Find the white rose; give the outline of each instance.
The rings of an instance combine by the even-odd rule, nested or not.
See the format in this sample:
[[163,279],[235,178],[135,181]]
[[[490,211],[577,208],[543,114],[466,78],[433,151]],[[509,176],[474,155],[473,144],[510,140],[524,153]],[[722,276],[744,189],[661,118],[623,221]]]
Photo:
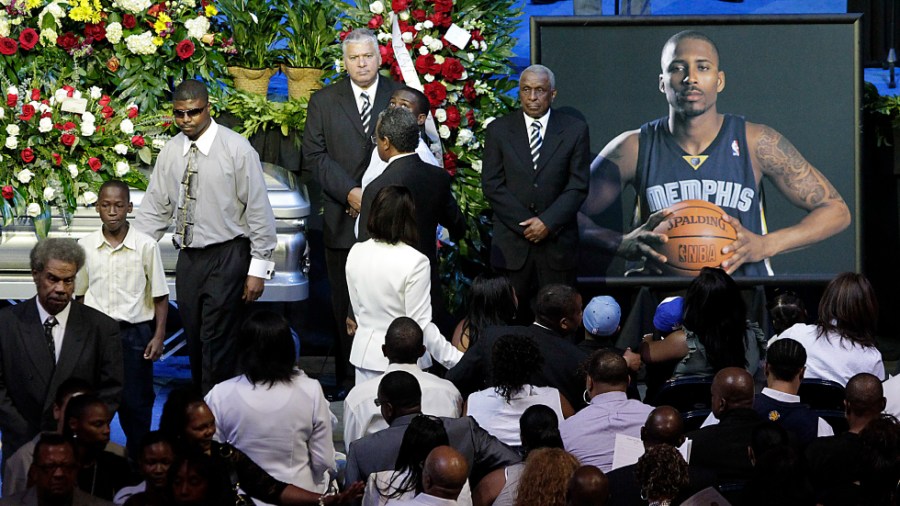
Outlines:
[[425,74],[424,76],[424,80],[429,83],[434,81],[435,77],[434,75],[430,74]]
[[441,39],[436,39],[431,42],[431,44],[428,44],[429,49],[434,52],[440,51],[443,47],[443,43],[439,40]]
[[461,128],[458,133],[456,144],[458,146],[463,146],[469,143],[473,139],[474,135],[470,129],[466,128]]
[[83,122],[88,123],[94,124],[96,120],[96,117],[91,113],[86,111],[86,112],[82,114],[82,118]]
[[466,56],[469,62],[474,62],[475,56],[473,53],[467,53]]
[[475,160],[477,161],[472,162],[472,167],[476,172],[481,173],[482,171],[482,161],[480,160]]
[[468,74],[466,70],[463,70],[462,74],[460,79],[463,80],[467,80],[468,78]]
[[420,55],[425,55],[429,54],[429,52],[428,48],[424,45],[423,45],[421,46],[420,46],[418,51]]
[[411,32],[403,32],[401,36],[402,41],[407,44],[412,42],[413,40],[413,36]]
[[27,207],[26,211],[26,215],[30,217],[34,218],[40,215],[42,211],[40,204],[36,203],[30,203]]
[[43,197],[45,201],[49,201],[53,199],[56,193],[55,189],[51,187],[46,187],[43,191]]
[[16,136],[20,133],[20,129],[18,125],[13,124],[9,124],[8,126],[7,124],[6,130],[7,134],[11,136]]
[[115,174],[117,177],[121,177],[127,174],[130,170],[130,166],[128,162],[122,161],[118,161],[115,165]]
[[480,45],[482,50],[485,51],[488,49],[488,46],[486,41],[481,41]]
[[8,96],[9,94],[18,96],[18,89],[14,86],[9,86],[6,92]]
[[[117,44],[121,41],[123,34],[123,30],[121,24],[117,22],[113,22],[106,26],[106,37],[109,42],[113,44]],[[92,89],[92,98],[93,96],[93,87]]]
[[425,20],[423,23],[423,27],[427,29],[430,29],[434,27],[434,23],[430,20]]
[[384,12],[384,5],[380,0],[376,0],[376,1],[371,3],[369,7],[370,12],[371,12],[376,15],[381,14]]
[[441,55],[434,55],[435,61],[438,64],[443,64],[445,60],[445,58]]
[[151,142],[152,147],[155,149],[162,149],[165,145],[167,141],[164,139],[158,138],[154,138]]
[[122,120],[119,126],[121,132],[127,135],[133,134],[134,130],[134,126],[131,120],[127,118]]
[[441,108],[439,108],[434,111],[434,115],[436,120],[441,123],[445,122],[447,117],[445,109]]
[[6,138],[5,147],[12,150],[12,149],[16,149],[18,146],[18,142],[17,137],[13,136],[10,136]]
[[86,122],[81,124],[81,135],[85,137],[90,137],[95,133],[96,129],[95,125],[92,123]]
[[94,203],[97,201],[98,197],[96,194],[90,191],[86,191],[83,195],[83,198],[85,205],[89,205]]
[[53,128],[53,123],[52,119],[48,117],[40,118],[39,125],[39,132],[44,133],[50,132]]
[[404,21],[408,21],[410,17],[410,14],[408,10],[404,10],[399,14],[399,18]]
[[450,128],[445,125],[441,125],[439,129],[438,128],[439,135],[442,139],[446,139],[450,137],[451,133]]
[[434,38],[429,35],[425,35],[422,39],[422,44],[426,46],[430,45],[434,40]]
[[82,98],[82,94],[81,91],[77,90],[73,90],[73,93],[72,98],[76,99],[80,99]]
[[77,166],[74,164],[69,164],[67,168],[70,174],[70,175],[73,179],[76,178],[79,172]]
[[24,184],[28,184],[32,180],[34,173],[28,169],[24,169],[17,174],[16,173],[16,177],[20,183]]
[[55,101],[60,102],[65,101],[68,97],[68,92],[63,89],[59,89],[55,91],[54,95]]
[[386,42],[391,40],[393,36],[389,33],[383,32],[379,32],[377,35],[377,39],[381,42]]
[[418,32],[422,31],[424,27],[423,23],[419,22],[414,25],[415,30]]
[[114,146],[114,150],[117,154],[122,155],[126,155],[128,152],[128,147],[123,144],[119,143]]
[[[41,103],[40,104],[37,108],[40,113],[43,114],[43,113],[51,111],[52,108],[49,104]],[[0,116],[1,119],[3,117],[1,116]]]

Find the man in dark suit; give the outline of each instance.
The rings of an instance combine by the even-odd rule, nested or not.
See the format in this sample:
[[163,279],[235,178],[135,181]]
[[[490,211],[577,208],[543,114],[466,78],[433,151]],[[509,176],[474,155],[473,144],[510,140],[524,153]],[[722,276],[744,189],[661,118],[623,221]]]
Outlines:
[[448,230],[452,238],[459,238],[465,231],[465,220],[451,192],[451,181],[449,175],[439,167],[423,162],[415,151],[420,139],[419,126],[414,113],[402,107],[390,107],[379,114],[376,129],[376,146],[380,158],[388,164],[384,172],[370,183],[364,192],[360,214],[359,240],[364,241],[369,237],[366,225],[371,207],[379,190],[392,185],[400,185],[409,189],[415,203],[415,216],[418,234],[417,250],[428,257],[431,267],[432,290],[432,307],[442,308],[436,256],[436,228],[438,223]]
[[[552,283],[574,284],[578,235],[576,221],[577,213],[587,194],[590,161],[588,126],[582,121],[549,108],[556,95],[555,81],[552,71],[541,65],[532,65],[522,73],[519,83],[519,94],[522,110],[494,121],[488,127],[484,150],[482,178],[483,191],[493,210],[493,241],[491,251],[491,264],[510,278],[521,302],[520,313],[527,312],[531,298],[541,286]],[[526,321],[527,314],[520,314],[520,321]]]
[[495,342],[502,336],[510,334],[530,336],[544,358],[542,368],[529,383],[538,386],[549,386],[557,388],[577,411],[586,405],[583,396],[586,381],[581,366],[588,356],[585,351],[571,343],[566,337],[579,329],[582,318],[582,298],[575,289],[567,285],[546,285],[539,291],[535,301],[535,322],[530,326],[503,326],[489,327],[483,336],[470,346],[457,365],[448,371],[446,378],[455,384],[465,398],[471,393],[491,386],[492,370],[491,354]]
[[[371,474],[395,469],[395,465],[403,437],[412,419],[421,415],[421,388],[415,377],[406,371],[395,371],[385,375],[379,386],[377,399],[383,416],[390,427],[352,442],[348,450],[345,483],[365,482]],[[449,445],[462,454],[468,464],[470,481],[473,489],[479,480],[492,470],[519,462],[521,458],[518,453],[481,428],[473,418],[467,416],[459,418],[437,418],[443,425],[449,440]]]
[[349,250],[356,241],[354,234],[354,223],[360,209],[362,196],[361,181],[373,146],[371,140],[378,114],[387,107],[392,91],[400,86],[387,78],[380,78],[378,71],[381,61],[377,40],[369,29],[357,29],[348,34],[342,43],[343,63],[349,76],[314,93],[310,99],[302,146],[303,168],[313,173],[323,188],[325,257],[332,297],[333,310],[338,329],[336,372],[339,380],[352,380],[353,374],[347,375],[350,340],[345,324],[349,307],[349,295],[346,282],[345,265]]
[[72,301],[76,273],[84,264],[84,250],[72,239],[49,238],[41,241],[31,250],[30,261],[38,296],[0,311],[0,326],[3,330],[0,345],[0,421],[4,459],[42,430],[55,430],[57,425],[52,414],[53,397],[60,384],[70,378],[76,377],[88,381],[113,412],[118,407],[123,383],[122,352],[118,326],[114,320],[91,308]]

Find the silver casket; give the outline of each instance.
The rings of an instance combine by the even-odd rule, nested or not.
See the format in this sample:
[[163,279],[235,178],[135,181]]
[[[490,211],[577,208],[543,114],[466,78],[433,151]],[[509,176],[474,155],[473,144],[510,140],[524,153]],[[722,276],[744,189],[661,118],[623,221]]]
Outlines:
[[[278,240],[273,259],[276,265],[276,272],[272,280],[267,280],[265,290],[260,300],[270,302],[289,302],[306,300],[308,296],[308,251],[305,233],[307,218],[310,213],[310,206],[305,187],[301,185],[295,175],[279,166],[262,163],[270,202],[275,216]],[[2,229],[0,239],[0,299],[26,299],[35,295],[35,287],[30,273],[29,253],[37,240],[31,219],[17,218],[13,225]],[[77,239],[100,228],[101,222],[95,209],[79,207],[67,227],[62,215],[54,215],[49,236],[54,237],[69,237]],[[170,300],[177,300],[174,276],[177,254],[171,239],[174,224],[159,242],[170,291]],[[136,213],[145,192],[138,190],[131,190],[131,199]]]

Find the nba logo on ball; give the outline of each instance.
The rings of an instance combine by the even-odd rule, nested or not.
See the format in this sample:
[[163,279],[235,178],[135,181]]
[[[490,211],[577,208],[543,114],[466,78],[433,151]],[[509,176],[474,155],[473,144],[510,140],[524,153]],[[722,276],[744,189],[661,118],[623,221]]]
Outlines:
[[722,255],[722,249],[736,240],[736,232],[733,226],[724,219],[725,213],[719,206],[702,200],[688,200],[675,204],[667,209],[671,212],[666,219],[655,228],[655,232],[665,234],[668,238],[667,242],[658,246],[657,251],[667,257],[667,263],[662,266],[664,273],[685,276],[696,276],[703,267],[717,267],[732,254]]

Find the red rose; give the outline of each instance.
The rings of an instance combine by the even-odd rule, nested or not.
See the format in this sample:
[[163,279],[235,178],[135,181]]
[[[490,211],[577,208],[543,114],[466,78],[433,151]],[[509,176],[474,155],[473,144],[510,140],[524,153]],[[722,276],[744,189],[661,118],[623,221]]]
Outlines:
[[395,81],[402,82],[404,79],[400,69],[399,65],[396,60],[391,63],[390,72],[391,77]]
[[33,49],[39,40],[39,35],[35,29],[31,28],[26,28],[19,34],[19,44],[23,50],[29,50]]
[[62,130],[72,130],[76,128],[76,124],[70,121],[68,121],[61,126]]
[[465,118],[466,116],[467,123],[470,128],[474,128],[476,124],[474,113],[474,111],[470,109],[465,114]]
[[106,37],[105,23],[106,22],[102,21],[96,24],[88,23],[85,24],[84,32],[85,38],[89,37],[94,41],[103,41]]
[[382,63],[386,65],[391,65],[395,59],[393,49],[390,45],[379,45],[379,50],[382,59]]
[[453,5],[453,0],[434,0],[434,9],[436,13],[448,14],[452,11]]
[[71,32],[67,32],[57,37],[57,45],[63,49],[68,51],[75,47],[78,43],[76,36]]
[[39,101],[40,99],[40,90],[35,88],[31,90],[31,100],[34,101]]
[[437,26],[447,28],[452,24],[452,20],[449,13],[441,12],[436,12],[428,18]]
[[383,23],[383,16],[381,15],[376,15],[372,17],[368,23],[367,27],[374,30],[379,28]]
[[108,105],[111,101],[111,97],[105,94],[98,100],[98,104],[104,107],[108,106]]
[[71,147],[74,143],[76,139],[75,135],[74,135],[70,133],[63,133],[60,138],[60,142],[65,146],[67,147]]
[[450,105],[445,109],[446,113],[446,119],[444,123],[446,125],[450,128],[454,129],[458,128],[461,122],[461,115],[458,108],[456,106]]
[[348,34],[349,36],[350,31],[341,31],[339,34],[339,38],[342,43]]
[[176,46],[176,53],[180,59],[185,60],[191,57],[194,53],[195,47],[192,41],[188,39],[180,41]]
[[422,9],[416,9],[411,12],[411,17],[417,21],[418,22],[423,22],[425,21],[427,16],[426,12]]
[[30,163],[34,161],[35,157],[33,150],[29,147],[24,149],[20,152],[20,156],[24,163]]
[[424,92],[433,108],[438,107],[446,99],[447,93],[446,87],[441,82],[433,82],[424,84]]
[[44,117],[51,118],[52,118],[52,114],[50,111],[46,111],[42,113],[41,114],[41,119],[46,118]]
[[12,199],[14,196],[14,191],[12,187],[8,185],[2,187],[2,197],[5,199]]
[[11,108],[15,107],[17,103],[18,97],[17,95],[13,94],[7,94],[7,106]]
[[106,120],[109,120],[115,113],[114,109],[107,105],[102,107],[101,112],[101,113]]
[[451,177],[455,176],[456,172],[458,157],[454,152],[448,150],[444,152],[443,157],[444,168]]
[[130,14],[124,14],[122,20],[122,26],[126,29],[131,29],[135,28],[136,24],[136,19],[134,15]]
[[29,121],[33,117],[35,113],[35,109],[32,105],[28,104],[24,104],[22,107],[22,113],[17,117],[21,120],[25,121]]
[[477,95],[474,86],[473,82],[470,80],[465,82],[462,92],[464,97],[467,101],[472,102],[475,100]]
[[91,157],[88,161],[88,164],[92,171],[97,172],[101,167],[101,163],[99,159],[95,157]]
[[[67,97],[72,97],[74,96],[75,88],[69,85],[65,85],[61,88],[67,92]],[[73,125],[72,129],[73,127],[74,129],[74,123]]]
[[18,46],[17,42],[13,39],[8,37],[2,37],[0,40],[0,54],[9,56],[15,54],[17,50]]
[[145,140],[142,136],[138,135],[136,135],[131,138],[131,141],[132,145],[138,148],[141,148],[145,146]]
[[400,12],[406,10],[409,6],[412,0],[392,0],[391,7],[394,12]]
[[129,119],[133,119],[137,117],[139,113],[139,109],[135,106],[131,106],[133,107],[129,107],[127,111],[127,115]]
[[51,154],[54,161],[53,164],[59,166],[62,162],[62,156],[55,152]]
[[445,79],[452,81],[459,80],[462,76],[462,74],[465,70],[459,59],[447,57],[441,66],[441,72]]
[[428,74],[437,75],[441,69],[441,65],[436,63],[435,58],[432,54],[427,54],[425,55],[420,55],[416,58],[415,65],[416,71],[421,74]]

